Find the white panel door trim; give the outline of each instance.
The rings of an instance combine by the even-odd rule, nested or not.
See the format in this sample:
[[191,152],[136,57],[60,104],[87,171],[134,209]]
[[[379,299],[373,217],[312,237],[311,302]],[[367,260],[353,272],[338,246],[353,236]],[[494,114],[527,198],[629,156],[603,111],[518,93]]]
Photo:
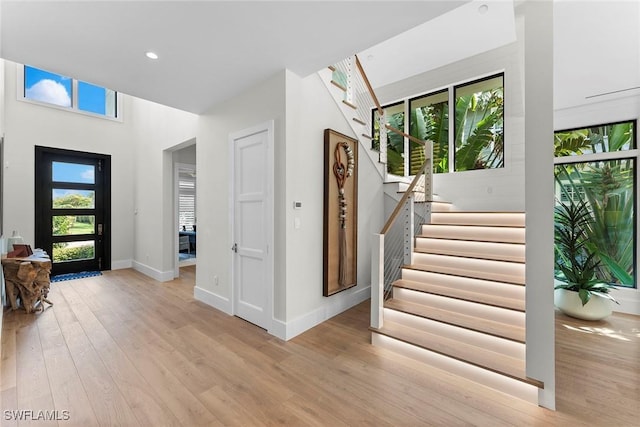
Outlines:
[[[257,325],[264,328],[268,331],[272,331],[274,326],[273,313],[274,287],[274,259],[273,255],[274,239],[274,120],[229,134],[229,163],[230,167],[229,176],[229,216],[230,220],[229,235],[230,245],[234,245],[236,241],[235,231],[236,223],[235,176],[235,145],[236,141],[261,133],[266,133],[266,145],[265,191],[264,220],[266,245],[265,252],[265,281],[266,291],[265,324]],[[231,308],[233,316],[238,314],[237,300],[238,292],[236,280],[236,265],[238,258],[230,246],[231,254],[230,260],[231,294]]]

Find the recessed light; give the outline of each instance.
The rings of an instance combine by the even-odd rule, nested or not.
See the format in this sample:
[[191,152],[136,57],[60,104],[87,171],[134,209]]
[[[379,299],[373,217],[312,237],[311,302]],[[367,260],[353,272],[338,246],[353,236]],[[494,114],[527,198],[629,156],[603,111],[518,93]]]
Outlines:
[[155,52],[149,51],[144,54],[150,59],[151,59],[155,60],[159,58],[157,54]]
[[486,4],[482,4],[482,5],[478,7],[478,12],[482,15],[487,13],[489,9],[488,5]]

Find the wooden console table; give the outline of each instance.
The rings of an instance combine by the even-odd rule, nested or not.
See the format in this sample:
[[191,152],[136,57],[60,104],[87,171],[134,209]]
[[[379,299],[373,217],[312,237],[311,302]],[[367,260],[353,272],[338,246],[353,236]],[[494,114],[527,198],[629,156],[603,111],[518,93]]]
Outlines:
[[32,256],[20,258],[3,258],[1,261],[4,273],[6,292],[13,310],[19,308],[18,301],[18,296],[22,305],[27,313],[31,313],[40,309],[44,310],[43,302],[53,305],[47,300],[50,284],[51,261],[48,257],[40,255],[32,255]]

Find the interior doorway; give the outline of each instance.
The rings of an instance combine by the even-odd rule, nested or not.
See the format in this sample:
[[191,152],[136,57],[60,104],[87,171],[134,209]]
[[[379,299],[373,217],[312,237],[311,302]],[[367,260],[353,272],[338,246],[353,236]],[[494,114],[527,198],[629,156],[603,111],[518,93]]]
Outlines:
[[196,195],[196,179],[197,177],[195,164],[176,163],[177,189],[177,201],[178,239],[177,253],[178,259],[178,266],[182,267],[196,264],[197,250]]

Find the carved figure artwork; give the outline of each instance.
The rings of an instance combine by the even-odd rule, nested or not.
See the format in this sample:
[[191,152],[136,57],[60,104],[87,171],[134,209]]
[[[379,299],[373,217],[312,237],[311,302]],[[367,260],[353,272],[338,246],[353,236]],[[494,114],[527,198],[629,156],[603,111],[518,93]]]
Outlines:
[[327,128],[325,132],[325,189],[324,212],[324,284],[323,295],[328,296],[356,285],[357,235],[357,178],[356,174],[357,154],[357,141]]

